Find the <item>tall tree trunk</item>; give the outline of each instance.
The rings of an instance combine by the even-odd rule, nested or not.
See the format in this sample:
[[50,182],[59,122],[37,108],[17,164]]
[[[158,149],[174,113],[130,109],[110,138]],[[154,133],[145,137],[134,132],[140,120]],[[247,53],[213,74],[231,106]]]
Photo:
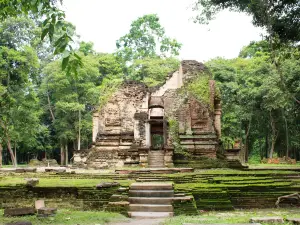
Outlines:
[[1,142],[0,144],[0,168],[2,168],[2,156],[3,148]]
[[2,127],[4,131],[6,138],[7,147],[11,157],[12,164],[15,166],[15,159],[13,151],[11,147],[11,145],[10,136],[9,136],[6,124],[2,121],[0,119],[0,124]]
[[245,160],[246,164],[248,162],[249,154],[249,137],[251,126],[252,117],[249,121],[249,123],[245,125]]
[[18,166],[17,161],[17,155],[16,146],[16,142],[14,142],[14,149],[15,163],[16,168]]
[[81,148],[81,112],[79,109],[78,115],[79,113],[78,118],[79,116],[79,120],[78,135],[78,141],[77,150],[80,150]]
[[7,142],[7,147],[10,154],[12,163],[14,167],[16,167],[16,163],[13,150],[12,149],[10,139],[8,136],[7,139],[8,137]]
[[288,126],[286,117],[284,113],[284,111],[282,108],[282,113],[285,124],[286,140],[286,153],[285,155],[287,159],[289,156],[289,141]]
[[68,146],[66,143],[65,148],[65,165],[68,166]]
[[61,160],[61,165],[64,165],[65,163],[65,149],[63,148],[65,148],[63,143],[62,142],[60,146]]
[[271,143],[271,147],[269,157],[270,158],[272,159],[273,158],[273,154],[274,152],[276,142],[278,134],[278,130],[277,132],[276,127],[275,121],[272,115],[272,111],[270,111],[270,119],[272,131]]
[[55,121],[55,117],[52,109],[50,98],[48,88],[48,83],[47,85],[47,95],[48,107],[51,115],[52,121],[53,123]]
[[265,150],[264,155],[267,159],[268,157],[269,143],[269,137],[268,133],[266,133],[265,140]]

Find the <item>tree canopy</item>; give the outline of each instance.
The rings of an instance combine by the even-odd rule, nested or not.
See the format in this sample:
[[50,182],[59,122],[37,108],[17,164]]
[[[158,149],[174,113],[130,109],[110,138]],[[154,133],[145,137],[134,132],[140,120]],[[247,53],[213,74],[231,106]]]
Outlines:
[[165,29],[160,25],[159,17],[155,14],[148,14],[150,15],[145,15],[132,22],[129,33],[121,37],[116,43],[117,49],[117,54],[119,58],[126,62],[132,62],[133,60],[147,58],[162,57],[164,58],[179,55],[179,51],[181,47],[181,45],[177,40],[167,37],[165,33]]
[[198,15],[195,19],[201,23],[207,23],[211,20],[214,19],[216,14],[222,10],[227,9],[231,11],[245,12],[251,16],[253,20],[253,24],[259,27],[265,28],[269,35],[276,36],[283,42],[298,42],[300,39],[300,2],[297,0],[255,0],[257,1],[249,0],[197,0],[195,3],[194,10],[200,11]]

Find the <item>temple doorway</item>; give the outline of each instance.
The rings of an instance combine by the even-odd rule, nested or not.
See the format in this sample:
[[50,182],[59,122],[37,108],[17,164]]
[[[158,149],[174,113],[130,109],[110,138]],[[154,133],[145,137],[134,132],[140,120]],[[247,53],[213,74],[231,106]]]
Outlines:
[[164,137],[163,126],[163,122],[161,121],[162,122],[158,121],[160,122],[151,125],[151,149],[154,150],[162,150],[164,146]]

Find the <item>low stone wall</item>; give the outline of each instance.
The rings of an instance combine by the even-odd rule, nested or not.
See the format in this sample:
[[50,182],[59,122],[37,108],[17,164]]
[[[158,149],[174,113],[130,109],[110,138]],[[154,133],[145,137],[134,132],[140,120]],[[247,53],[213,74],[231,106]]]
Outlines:
[[79,187],[33,187],[18,186],[14,187],[0,187],[0,208],[26,207],[30,207],[34,205],[35,200],[41,199],[45,199],[45,203],[47,207],[70,208],[78,209],[83,210],[104,210],[108,203],[111,196],[115,193],[117,193],[118,187],[105,188],[100,190],[95,189],[97,188]]
[[173,205],[174,210],[174,214],[175,216],[184,215],[198,215],[199,213],[197,209],[196,203],[193,196],[186,196],[184,197],[174,198],[172,205]]
[[[196,214],[200,210],[227,210],[249,208],[270,208],[275,207],[275,203],[278,197],[289,194],[300,192],[300,177],[298,172],[290,171],[247,171],[225,170],[210,170],[191,173],[165,174],[140,174],[136,173],[128,174],[95,174],[41,173],[10,175],[8,174],[0,176],[4,181],[5,177],[16,179],[18,176],[22,181],[26,177],[52,178],[66,180],[70,180],[70,186],[64,187],[55,187],[55,181],[52,187],[45,187],[39,186],[33,187],[29,187],[24,184],[13,186],[0,186],[0,207],[5,208],[33,206],[35,200],[40,199],[45,199],[46,207],[71,208],[85,210],[100,210],[115,211],[126,214],[127,205],[126,200],[130,183],[136,180],[153,181],[164,182],[169,181],[174,182],[174,189],[177,196],[183,195],[192,196],[191,200],[179,199],[173,203],[175,215],[191,215]],[[93,179],[97,181],[104,180],[119,180],[123,187],[111,187],[99,189],[95,187],[71,187],[73,179]],[[293,203],[286,203],[281,207],[292,206],[300,206]]]

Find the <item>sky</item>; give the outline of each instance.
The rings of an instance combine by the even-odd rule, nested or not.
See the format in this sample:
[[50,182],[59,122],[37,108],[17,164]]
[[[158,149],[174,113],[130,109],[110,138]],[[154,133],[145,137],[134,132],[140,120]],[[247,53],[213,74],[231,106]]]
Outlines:
[[208,25],[202,25],[193,23],[192,17],[196,14],[191,9],[192,3],[196,0],[64,0],[64,9],[66,12],[66,19],[76,26],[76,30],[83,41],[90,41],[94,43],[94,47],[97,52],[103,52],[112,53],[116,50],[115,42],[122,36],[129,32],[130,24],[139,17],[148,14],[156,14],[159,16],[161,25],[165,28],[166,35],[177,40],[183,44],[179,57],[181,59],[192,59],[204,62],[212,58],[219,57],[232,58],[237,57],[242,47],[249,44],[253,40],[261,40],[262,29],[253,26],[251,22],[251,17],[240,13],[224,11],[218,14],[217,18]]

